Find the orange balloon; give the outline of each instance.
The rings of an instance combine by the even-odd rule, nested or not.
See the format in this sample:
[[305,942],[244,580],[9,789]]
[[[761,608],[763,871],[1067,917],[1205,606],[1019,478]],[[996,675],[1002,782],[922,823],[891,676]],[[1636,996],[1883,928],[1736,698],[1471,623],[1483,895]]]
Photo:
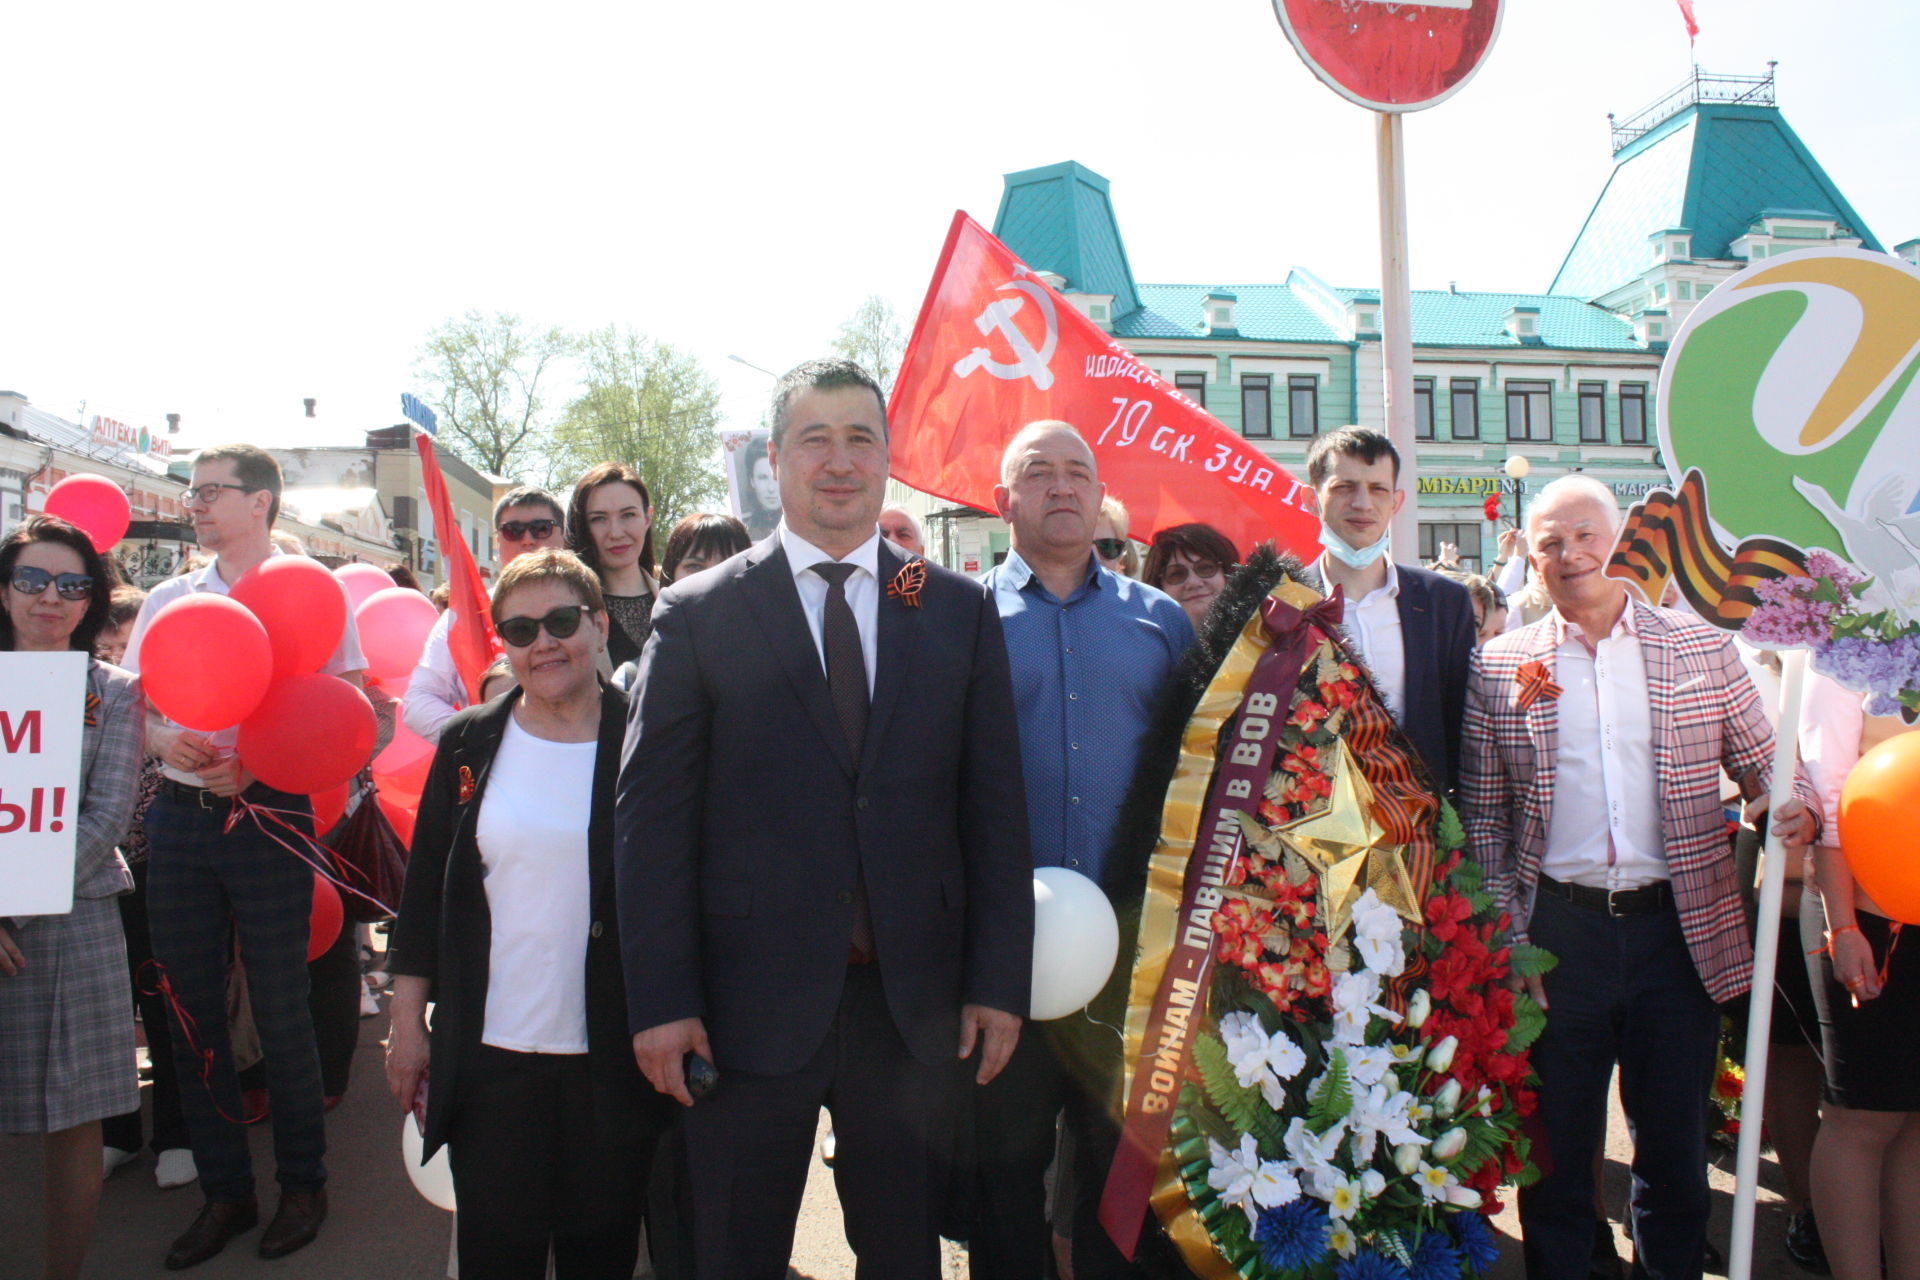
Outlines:
[[1914,816],[1920,805],[1920,732],[1906,732],[1885,741],[1860,757],[1843,786],[1839,814],[1839,842],[1854,878],[1882,911],[1894,920],[1920,925],[1920,832],[1916,831]]

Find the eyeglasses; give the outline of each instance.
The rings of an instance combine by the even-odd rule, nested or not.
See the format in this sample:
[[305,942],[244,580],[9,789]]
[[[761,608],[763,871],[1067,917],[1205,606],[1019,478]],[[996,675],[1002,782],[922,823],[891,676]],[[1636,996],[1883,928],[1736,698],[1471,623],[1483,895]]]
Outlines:
[[554,519],[541,518],[528,521],[507,521],[500,524],[496,532],[505,539],[516,542],[526,540],[530,537],[535,540],[543,540],[552,535],[558,524]]
[[1195,564],[1190,571],[1186,565],[1170,564],[1164,568],[1162,575],[1164,586],[1177,586],[1186,582],[1190,576],[1202,580],[1210,581],[1219,578],[1222,573],[1222,566],[1211,561],[1206,561]]
[[29,596],[39,596],[51,584],[60,598],[69,601],[81,601],[90,598],[94,580],[90,575],[67,573],[56,575],[35,566],[15,565],[11,577],[11,585],[14,590]]
[[549,635],[556,639],[568,639],[578,630],[584,616],[594,611],[590,607],[579,605],[557,607],[540,618],[517,616],[504,619],[497,624],[496,632],[505,643],[515,648],[524,648],[533,644],[540,629],[544,628]]
[[183,490],[182,499],[185,504],[205,503],[210,504],[218,499],[221,490],[230,489],[246,492],[257,492],[259,487],[226,482],[209,482]]
[[1115,560],[1121,558],[1125,551],[1127,544],[1127,539],[1121,538],[1095,538],[1092,543],[1096,553],[1104,560]]

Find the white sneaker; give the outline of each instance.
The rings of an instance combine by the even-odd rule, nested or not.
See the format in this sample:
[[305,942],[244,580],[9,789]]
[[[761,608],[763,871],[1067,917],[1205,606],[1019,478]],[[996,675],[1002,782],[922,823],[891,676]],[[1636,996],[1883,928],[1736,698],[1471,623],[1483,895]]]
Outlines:
[[110,1176],[120,1167],[136,1158],[136,1152],[111,1146],[104,1146],[102,1150],[103,1179]]
[[172,1148],[159,1153],[155,1174],[157,1185],[162,1189],[171,1189],[189,1185],[197,1180],[197,1170],[191,1148]]
[[360,1010],[361,1018],[378,1017],[382,1012],[379,1001],[372,991],[363,988]]

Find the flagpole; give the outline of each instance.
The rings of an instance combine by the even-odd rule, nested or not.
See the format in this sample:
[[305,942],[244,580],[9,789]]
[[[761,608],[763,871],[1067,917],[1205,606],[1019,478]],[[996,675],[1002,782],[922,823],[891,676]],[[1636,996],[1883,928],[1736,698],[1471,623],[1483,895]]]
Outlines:
[[[1746,1059],[1736,1163],[1736,1181],[1727,1280],[1749,1280],[1751,1274],[1760,1148],[1763,1128],[1774,979],[1777,967],[1780,908],[1784,890],[1785,853],[1774,823],[1770,822],[1764,855],[1749,1006]],[[1803,649],[1784,652],[1780,703],[1768,811],[1774,815],[1792,798],[1802,687],[1807,656]]]
[[[1390,525],[1392,556],[1403,562],[1413,562],[1418,557],[1418,462],[1414,434],[1414,393],[1406,214],[1403,119],[1401,112],[1377,112],[1377,177],[1382,270],[1382,334],[1384,414],[1387,434],[1400,458],[1399,487],[1408,495]],[[1358,421],[1358,406],[1354,406],[1353,419]]]

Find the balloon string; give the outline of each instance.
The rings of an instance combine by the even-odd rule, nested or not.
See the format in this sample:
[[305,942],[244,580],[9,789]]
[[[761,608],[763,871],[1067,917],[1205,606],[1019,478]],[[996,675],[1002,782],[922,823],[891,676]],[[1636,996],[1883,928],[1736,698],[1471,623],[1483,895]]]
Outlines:
[[[263,834],[291,852],[323,879],[344,893],[349,893],[371,904],[389,917],[397,915],[396,911],[372,896],[347,883],[336,871],[337,858],[329,848],[287,819],[308,817],[301,813],[253,803],[235,795],[225,823],[225,831],[230,832],[245,817],[250,816]],[[275,833],[274,826],[291,834],[296,844]]]
[[161,997],[173,1015],[190,1054],[200,1062],[199,1077],[218,1115],[231,1124],[244,1125],[249,1121],[228,1114],[212,1090],[211,1077],[215,1056],[212,1049],[201,1044],[197,1032],[197,1023],[175,994],[165,966],[155,959],[150,958],[142,963],[135,976],[142,993]]

